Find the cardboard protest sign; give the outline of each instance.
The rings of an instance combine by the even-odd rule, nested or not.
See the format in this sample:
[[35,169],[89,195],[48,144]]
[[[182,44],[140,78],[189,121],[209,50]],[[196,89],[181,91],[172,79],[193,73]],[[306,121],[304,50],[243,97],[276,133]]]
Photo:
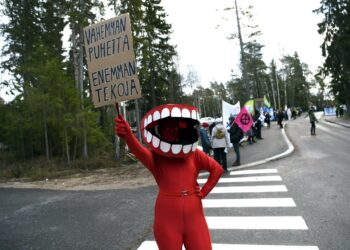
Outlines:
[[99,107],[127,100],[136,99],[141,97],[141,90],[137,72],[135,56],[134,54],[130,18],[128,13],[122,15],[84,28],[84,37],[86,57],[87,62],[93,103],[95,107]]

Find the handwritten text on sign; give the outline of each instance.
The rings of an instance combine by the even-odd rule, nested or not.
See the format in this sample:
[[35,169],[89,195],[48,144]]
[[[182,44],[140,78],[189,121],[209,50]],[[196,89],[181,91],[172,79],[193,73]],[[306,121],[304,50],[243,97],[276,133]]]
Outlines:
[[84,36],[86,56],[87,61],[93,102],[95,107],[99,107],[118,102],[133,99],[141,98],[141,91],[137,73],[135,56],[133,50],[133,46],[130,19],[128,13],[84,28]]

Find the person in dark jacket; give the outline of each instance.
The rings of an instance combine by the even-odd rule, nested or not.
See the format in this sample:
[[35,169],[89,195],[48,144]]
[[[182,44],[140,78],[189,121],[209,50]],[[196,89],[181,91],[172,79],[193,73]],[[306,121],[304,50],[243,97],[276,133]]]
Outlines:
[[283,112],[280,110],[278,110],[276,117],[277,115],[277,122],[281,129],[283,128],[283,123],[282,125],[283,117]]
[[271,117],[269,113],[270,112],[265,112],[264,114],[265,118],[264,122],[266,123],[268,128],[270,128],[270,125]]
[[229,119],[230,123],[230,127],[229,131],[230,137],[230,141],[233,145],[234,150],[236,154],[236,161],[231,165],[234,166],[239,166],[240,164],[240,151],[239,147],[240,145],[240,141],[243,137],[243,132],[239,126],[234,122],[234,117],[230,117]]
[[308,113],[305,117],[305,118],[308,117],[309,117],[309,119],[311,126],[311,135],[316,135],[315,131],[316,129],[315,121],[316,122],[318,123],[318,121],[314,113],[314,109],[312,106]]
[[260,119],[260,112],[257,110],[255,110],[255,114],[253,118],[254,122],[255,129],[256,127],[255,134],[256,138],[261,140],[262,139],[263,139],[261,135],[261,131],[262,123]]
[[206,122],[202,123],[200,128],[199,131],[201,143],[203,150],[204,153],[210,156],[211,144],[208,133],[208,128],[209,126]]
[[209,125],[209,137],[211,137],[213,128],[214,128],[216,124],[217,123],[213,122]]

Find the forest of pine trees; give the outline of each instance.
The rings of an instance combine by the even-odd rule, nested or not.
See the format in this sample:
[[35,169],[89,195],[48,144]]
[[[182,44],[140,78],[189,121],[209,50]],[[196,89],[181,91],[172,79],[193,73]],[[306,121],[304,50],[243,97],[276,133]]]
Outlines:
[[[6,44],[2,49],[1,71],[11,76],[10,80],[4,80],[0,85],[17,94],[13,101],[6,103],[0,99],[0,167],[8,171],[7,166],[21,165],[25,166],[24,162],[40,159],[43,168],[57,164],[71,169],[77,163],[103,160],[123,159],[124,155],[123,146],[115,138],[113,129],[116,112],[113,106],[94,108],[91,101],[87,69],[84,56],[83,27],[101,21],[106,7],[112,7],[117,15],[128,12],[132,23],[133,39],[139,77],[142,88],[142,98],[124,103],[123,108],[126,117],[132,127],[137,127],[140,117],[153,107],[166,103],[185,103],[195,105],[200,109],[202,117],[220,115],[221,100],[233,103],[247,101],[247,94],[241,76],[234,75],[225,83],[211,82],[209,87],[194,86],[192,93],[185,93],[184,89],[187,85],[196,83],[196,79],[186,79],[181,75],[177,66],[177,56],[176,45],[171,43],[172,26],[167,21],[167,15],[159,0],[109,0],[104,7],[103,1],[93,0],[66,1],[22,0],[1,0],[1,16],[8,20],[1,23],[0,30]],[[256,27],[244,42],[244,64],[247,82],[251,90],[250,97],[255,98],[266,96],[276,110],[285,106],[308,108],[310,103],[324,106],[323,93],[325,86],[324,79],[326,75],[333,75],[332,89],[337,101],[348,104],[350,99],[349,88],[350,69],[349,56],[338,58],[332,53],[336,48],[338,53],[349,53],[349,45],[344,43],[338,36],[326,41],[322,48],[327,59],[324,68],[315,76],[308,70],[308,66],[300,61],[298,53],[283,56],[280,60],[285,67],[278,69],[274,60],[266,64],[263,60],[263,44],[258,43],[259,33]],[[324,1],[323,6],[316,12],[325,13],[328,8],[332,8],[334,15],[319,25],[321,33],[331,32],[325,27],[336,25],[343,36],[349,38],[349,13],[344,17],[333,5],[333,1]],[[311,87],[317,87],[319,91],[316,96],[310,93]],[[280,103],[272,102],[278,94],[280,98]],[[68,45],[63,43],[64,37],[69,37]],[[343,6],[349,12],[349,4]],[[11,170],[16,176],[22,174]],[[103,163],[98,162],[99,167],[103,167]],[[115,150],[121,146],[120,152]]]

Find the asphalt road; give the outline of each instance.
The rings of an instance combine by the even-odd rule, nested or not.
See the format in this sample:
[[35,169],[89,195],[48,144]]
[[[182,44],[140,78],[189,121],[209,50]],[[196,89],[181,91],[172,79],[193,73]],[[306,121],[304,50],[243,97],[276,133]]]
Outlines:
[[296,151],[292,156],[278,163],[277,167],[282,175],[291,195],[295,200],[301,213],[305,218],[310,229],[310,238],[315,243],[323,250],[350,250],[350,181],[350,129],[341,126],[326,122],[322,118],[316,126],[316,136],[310,136],[308,120],[300,119],[289,123],[287,132],[294,145],[296,146]]
[[80,192],[74,191],[58,191],[23,189],[0,189],[0,249],[120,249],[136,249],[146,235],[151,232],[153,221],[153,207],[156,191],[155,187],[140,189]]

